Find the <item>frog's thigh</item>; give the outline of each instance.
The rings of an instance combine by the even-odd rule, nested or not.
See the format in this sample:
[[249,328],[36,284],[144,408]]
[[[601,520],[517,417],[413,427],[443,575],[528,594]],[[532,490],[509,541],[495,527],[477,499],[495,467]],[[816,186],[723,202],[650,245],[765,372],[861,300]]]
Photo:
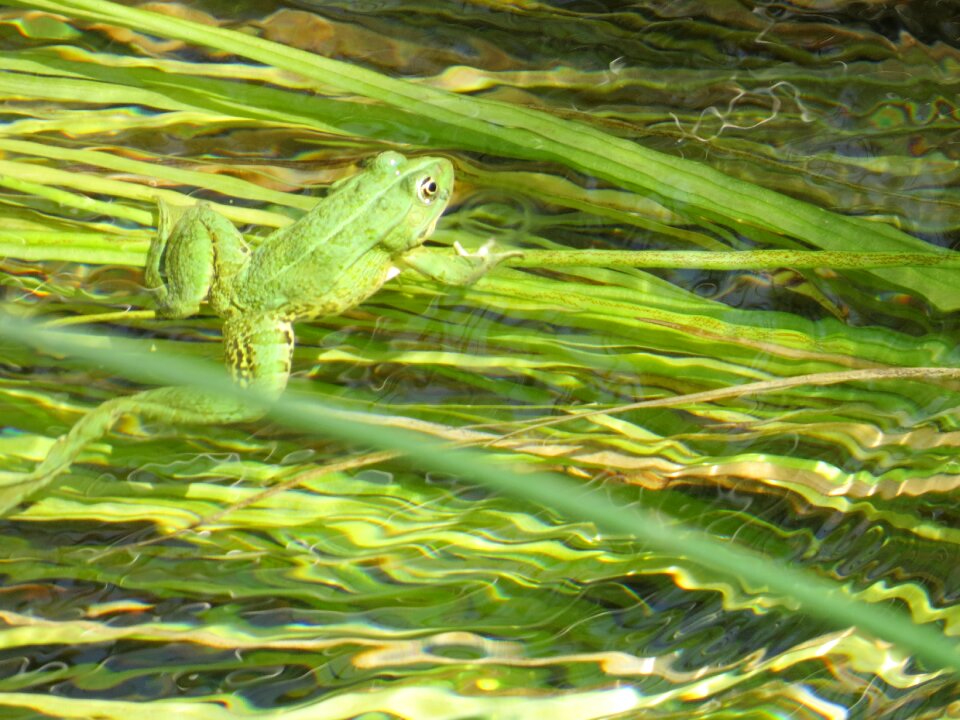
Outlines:
[[227,367],[236,382],[246,387],[254,387],[263,393],[278,397],[285,387],[290,374],[295,339],[291,322],[275,314],[265,313],[261,314],[239,314],[227,319],[223,326],[224,357]]
[[148,281],[161,288],[158,297],[160,314],[167,317],[186,317],[197,312],[201,302],[209,296],[215,306],[221,301],[226,302],[229,291],[229,279],[243,268],[248,256],[248,249],[241,235],[230,221],[204,204],[186,210],[165,240],[162,231],[151,250],[153,257],[148,265]]

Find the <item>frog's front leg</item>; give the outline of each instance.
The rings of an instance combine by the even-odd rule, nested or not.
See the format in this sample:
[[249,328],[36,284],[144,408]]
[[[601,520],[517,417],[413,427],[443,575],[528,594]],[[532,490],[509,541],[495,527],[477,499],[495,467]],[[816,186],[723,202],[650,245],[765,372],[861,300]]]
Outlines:
[[489,252],[492,242],[485,244],[477,253],[467,253],[456,243],[457,254],[453,255],[422,247],[417,248],[403,255],[397,262],[399,266],[413,269],[429,278],[448,285],[463,286],[471,285],[495,266],[506,259],[522,255],[521,251],[512,251],[497,253]]
[[158,231],[149,248],[145,269],[145,284],[155,293],[158,317],[184,318],[197,313],[201,302],[208,298],[214,311],[222,317],[231,312],[231,279],[249,263],[249,249],[242,236],[230,221],[203,203],[181,212],[179,219],[173,218],[177,211],[161,201],[158,206]]

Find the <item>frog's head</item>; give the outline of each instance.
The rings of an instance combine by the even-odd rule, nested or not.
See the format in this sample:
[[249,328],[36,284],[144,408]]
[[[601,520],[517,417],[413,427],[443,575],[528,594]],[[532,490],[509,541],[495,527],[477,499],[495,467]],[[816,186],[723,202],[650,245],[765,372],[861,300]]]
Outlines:
[[379,243],[395,256],[421,245],[433,231],[437,221],[444,211],[452,195],[454,180],[453,166],[448,159],[436,157],[425,157],[408,158],[398,153],[389,151],[380,154],[372,162],[368,170],[371,174],[383,178],[378,183],[385,190],[379,206],[385,232]]

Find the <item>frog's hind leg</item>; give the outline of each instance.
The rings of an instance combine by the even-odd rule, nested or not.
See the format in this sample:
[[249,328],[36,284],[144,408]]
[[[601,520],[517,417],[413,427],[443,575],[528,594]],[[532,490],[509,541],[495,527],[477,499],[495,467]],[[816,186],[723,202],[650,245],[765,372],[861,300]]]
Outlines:
[[[59,475],[66,471],[86,445],[106,435],[122,416],[132,415],[147,421],[168,424],[222,424],[253,421],[264,415],[261,408],[234,398],[187,387],[164,387],[106,401],[79,420],[68,433],[57,440],[43,461],[29,474],[0,473],[0,516],[48,485]],[[289,377],[294,341],[292,325],[288,320],[272,314],[237,315],[225,322],[223,332],[225,358],[227,366],[238,385],[256,389],[264,399],[273,399],[281,394]]]
[[179,218],[174,222],[174,209],[161,202],[159,206],[158,232],[149,247],[144,274],[145,285],[156,294],[157,316],[169,318],[185,318],[198,313],[201,302],[209,298],[215,312],[221,316],[230,311],[230,292],[232,278],[245,267],[249,259],[249,249],[243,237],[230,221],[204,203],[181,212]]
[[295,340],[292,324],[288,319],[275,313],[244,313],[227,319],[223,326],[224,360],[227,368],[236,383],[242,387],[252,388],[272,398],[278,397],[286,386],[290,373]]
[[106,435],[122,416],[133,415],[150,422],[204,424],[241,422],[256,419],[262,415],[261,410],[232,399],[186,387],[168,387],[150,390],[126,397],[106,401],[75,423],[69,432],[56,441],[45,458],[31,473],[0,473],[0,514],[5,513],[51,483],[59,475],[67,470],[86,445]]

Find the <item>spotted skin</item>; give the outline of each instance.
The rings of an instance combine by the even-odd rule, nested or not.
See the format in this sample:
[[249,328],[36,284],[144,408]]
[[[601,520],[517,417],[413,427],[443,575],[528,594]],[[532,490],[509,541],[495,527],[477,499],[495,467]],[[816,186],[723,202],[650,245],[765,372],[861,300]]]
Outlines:
[[[145,284],[155,293],[158,317],[180,319],[197,314],[203,304],[223,320],[224,361],[229,373],[241,387],[255,388],[267,396],[277,397],[284,390],[290,374],[294,342],[293,322],[344,312],[367,299],[401,268],[409,268],[446,284],[470,284],[500,261],[517,253],[438,257],[421,249],[450,200],[454,181],[452,164],[444,158],[407,158],[395,152],[384,152],[362,172],[333,186],[328,196],[296,223],[274,232],[252,252],[231,222],[203,203],[187,210],[175,221],[170,207],[160,205],[158,233],[151,244],[145,267]],[[195,388],[168,386],[106,401],[78,421],[68,433],[57,440],[42,462],[30,473],[0,473],[0,515],[25,501],[67,470],[84,447],[109,432],[120,418],[129,415],[160,423],[218,424],[258,420],[262,409]]]
[[[184,211],[176,221],[170,208],[160,205],[158,233],[149,249],[145,270],[146,285],[155,293],[158,318],[186,318],[197,313],[203,304],[223,320],[224,363],[239,386],[256,388],[267,395],[279,396],[289,379],[294,343],[293,322],[344,312],[372,296],[400,267],[409,267],[448,283],[468,283],[505,256],[451,257],[443,273],[436,273],[429,260],[416,255],[447,205],[454,185],[453,168],[448,159],[432,157],[408,158],[392,151],[377,156],[361,173],[334,185],[326,198],[294,224],[276,231],[251,251],[233,224],[204,203]],[[84,446],[108,433],[121,416],[132,415],[151,422],[204,424],[255,421],[263,412],[247,404],[193,388],[167,387],[109,400],[82,418],[54,444],[45,459],[30,473],[0,473],[0,514],[23,502],[69,468]]]
[[[453,191],[453,166],[443,157],[408,158],[391,151],[377,156],[362,172],[333,186],[328,196],[297,222],[273,233],[252,252],[231,222],[203,203],[182,212],[177,220],[169,207],[160,206],[158,229],[147,256],[144,280],[156,296],[158,318],[187,318],[205,306],[223,320],[224,363],[236,382],[274,396],[281,394],[289,379],[294,345],[293,322],[340,313],[368,299],[432,232]],[[5,513],[37,492],[68,468],[84,447],[109,432],[119,419],[129,414],[150,421],[172,424],[230,423],[256,420],[263,411],[241,402],[193,388],[160,388],[106,401],[78,421],[69,432],[54,443],[44,460],[30,473],[0,473],[0,513]]]

